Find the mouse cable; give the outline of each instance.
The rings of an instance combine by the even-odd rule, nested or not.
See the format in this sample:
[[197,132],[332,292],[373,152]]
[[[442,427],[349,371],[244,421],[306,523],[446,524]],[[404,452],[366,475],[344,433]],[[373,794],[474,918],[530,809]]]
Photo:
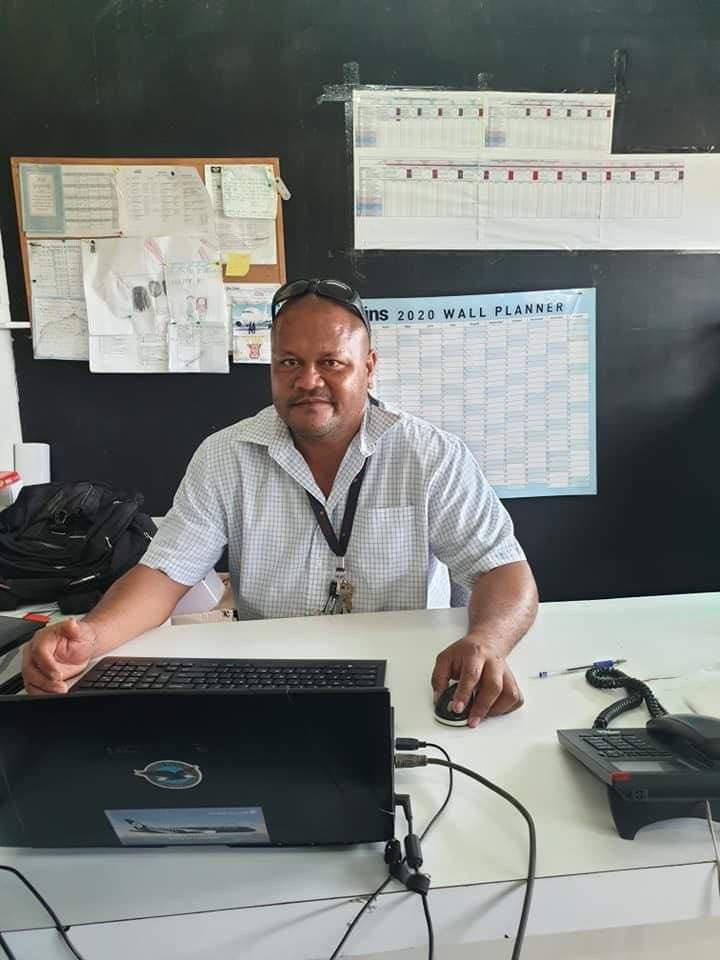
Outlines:
[[[518,960],[521,954],[534,886],[536,867],[536,833],[533,819],[529,812],[518,800],[505,790],[474,771],[458,764],[421,755],[411,756],[396,753],[395,762],[396,767],[403,768],[430,765],[448,767],[473,779],[505,799],[518,810],[527,822],[529,839],[528,869],[525,886],[525,892],[511,959]],[[412,746],[404,749],[414,749]]]
[[598,715],[593,724],[593,729],[606,729],[610,723],[618,716],[641,705],[644,700],[651,717],[657,717],[665,715],[667,711],[657,699],[650,688],[643,681],[629,676],[622,671],[614,668],[592,666],[588,669],[585,675],[586,681],[592,686],[599,689],[615,689],[624,686],[628,692],[627,696],[617,701],[606,708]]
[[716,877],[718,885],[718,891],[720,895],[720,851],[718,847],[718,843],[713,821],[712,809],[709,800],[704,800],[705,806],[706,816],[714,850],[715,860]]
[[[400,738],[395,741],[396,749],[409,749],[432,748],[437,750],[445,756],[448,766],[448,788],[443,802],[424,829],[420,837],[421,841],[425,838],[440,816],[445,810],[450,800],[453,789],[453,771],[449,754],[444,748],[436,744],[417,740],[404,740]],[[354,918],[330,957],[329,960],[337,960],[343,947],[363,915],[372,905],[380,894],[390,883],[393,875],[388,875],[382,882],[368,897]],[[405,743],[416,744],[416,746],[401,746]]]
[[[85,960],[81,953],[75,947],[67,935],[67,931],[70,927],[64,926],[55,912],[47,901],[31,882],[18,870],[12,866],[0,864],[0,871],[4,871],[12,873],[20,879],[22,883],[26,886],[52,919],[55,927],[65,944],[69,950],[77,960]],[[14,960],[11,950],[8,954],[9,947],[6,942],[3,942],[3,947],[6,951],[9,960]]]

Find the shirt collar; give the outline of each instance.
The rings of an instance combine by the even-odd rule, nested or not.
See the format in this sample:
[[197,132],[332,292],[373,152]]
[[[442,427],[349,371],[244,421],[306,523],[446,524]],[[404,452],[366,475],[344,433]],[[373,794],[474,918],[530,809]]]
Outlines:
[[[236,441],[253,443],[267,447],[270,454],[275,453],[287,446],[291,446],[295,449],[291,434],[285,423],[279,416],[274,406],[270,405],[253,417],[242,420],[238,423],[235,437]],[[366,408],[358,435],[360,453],[366,457],[374,453],[379,438],[400,420],[401,415],[380,404],[367,403]]]
[[[307,490],[319,499],[324,499],[306,462],[295,446],[289,429],[272,405],[263,409],[254,417],[241,421],[237,426],[236,440],[265,446],[269,456]],[[367,403],[359,432],[351,441],[333,487],[331,499],[344,495],[345,480],[351,481],[366,458],[374,453],[380,438],[400,420],[401,415],[379,404]]]

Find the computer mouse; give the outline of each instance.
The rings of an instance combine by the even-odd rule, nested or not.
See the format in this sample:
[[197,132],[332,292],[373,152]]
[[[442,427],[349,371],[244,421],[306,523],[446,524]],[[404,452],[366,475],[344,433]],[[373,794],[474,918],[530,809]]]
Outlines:
[[698,748],[709,757],[720,761],[720,718],[693,714],[676,714],[662,716],[653,718],[647,722],[646,729],[650,732],[663,738],[687,742]]
[[457,713],[452,710],[450,705],[458,683],[454,682],[438,697],[434,707],[435,720],[445,725],[456,726],[460,726],[467,725],[469,715],[472,705],[473,697],[469,698],[462,712]]

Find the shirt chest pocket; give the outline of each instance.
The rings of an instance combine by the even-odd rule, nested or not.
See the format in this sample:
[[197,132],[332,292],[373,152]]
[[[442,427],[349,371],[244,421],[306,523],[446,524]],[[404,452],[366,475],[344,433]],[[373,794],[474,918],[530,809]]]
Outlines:
[[426,539],[414,505],[400,507],[366,508],[358,511],[355,518],[347,556],[347,570],[354,587],[353,608],[356,612],[408,609],[424,606],[427,580],[428,552]]

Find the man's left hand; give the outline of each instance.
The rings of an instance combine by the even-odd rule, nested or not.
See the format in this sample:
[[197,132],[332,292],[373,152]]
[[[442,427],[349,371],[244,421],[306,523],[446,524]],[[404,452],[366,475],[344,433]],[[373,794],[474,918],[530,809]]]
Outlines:
[[468,726],[475,727],[487,716],[496,716],[508,713],[523,705],[523,698],[516,681],[506,662],[505,657],[491,641],[467,635],[449,646],[438,655],[431,681],[436,699],[455,679],[459,681],[453,699],[453,710],[459,714],[475,691],[475,697],[468,719]]

